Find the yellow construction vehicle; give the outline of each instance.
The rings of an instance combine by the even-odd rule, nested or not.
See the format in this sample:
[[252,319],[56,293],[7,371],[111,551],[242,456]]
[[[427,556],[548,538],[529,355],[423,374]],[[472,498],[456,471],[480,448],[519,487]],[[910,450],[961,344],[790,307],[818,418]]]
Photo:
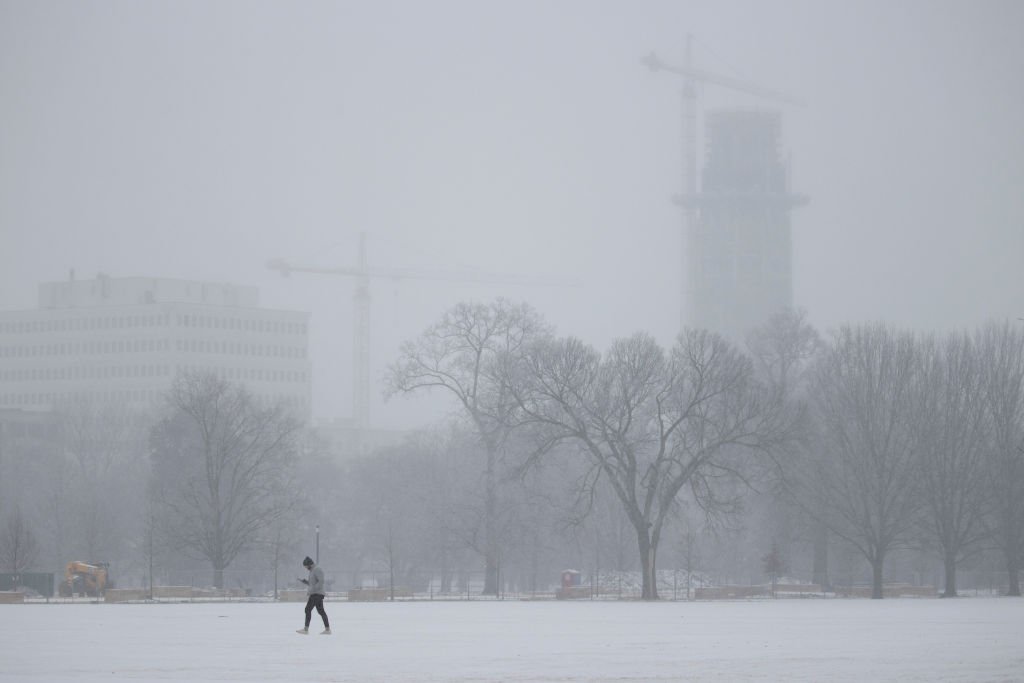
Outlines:
[[94,597],[102,595],[110,583],[108,577],[109,563],[89,563],[78,561],[72,561],[66,565],[64,578],[59,587],[59,595],[66,597],[70,597],[74,595],[86,595]]

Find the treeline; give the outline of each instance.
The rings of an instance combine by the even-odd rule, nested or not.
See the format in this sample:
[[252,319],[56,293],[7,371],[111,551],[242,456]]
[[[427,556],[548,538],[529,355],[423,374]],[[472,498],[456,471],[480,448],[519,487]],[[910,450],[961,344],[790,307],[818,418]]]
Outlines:
[[[390,375],[392,393],[440,389],[448,394],[479,441],[483,498],[480,548],[489,571],[497,566],[500,547],[494,463],[508,461],[514,471],[526,471],[540,463],[573,463],[572,500],[610,505],[631,532],[644,598],[657,598],[656,562],[667,530],[689,511],[699,510],[704,522],[725,527],[756,499],[790,507],[821,545],[833,537],[849,545],[872,567],[872,596],[882,598],[885,560],[894,550],[914,548],[935,553],[945,564],[945,595],[956,595],[956,567],[987,547],[1002,552],[1010,594],[1019,595],[1019,570],[1024,552],[1024,328],[1013,323],[991,324],[970,334],[920,335],[881,325],[846,326],[823,339],[797,311],[782,312],[750,335],[742,348],[704,330],[686,330],[666,349],[644,333],[616,341],[603,354],[573,337],[557,337],[531,309],[499,300],[489,305],[458,305],[419,338],[405,345]],[[821,565],[814,578],[829,583]],[[586,507],[567,518],[586,519]],[[828,552],[815,548],[819,565]]]
[[780,459],[784,485],[806,513],[853,546],[873,568],[873,597],[881,597],[885,558],[894,549],[917,546],[931,549],[944,561],[945,596],[956,595],[956,567],[988,544],[1003,553],[1011,595],[1020,595],[1019,572],[1024,551],[1024,349],[1021,325],[991,324],[975,332],[926,337],[881,326],[843,327],[815,355],[804,376],[802,393],[807,407],[806,445]]
[[873,595],[880,598],[895,553],[942,562],[945,595],[957,594],[957,568],[998,554],[1009,594],[1020,595],[1019,572],[1024,556],[1024,324],[995,322],[970,332],[925,336],[883,325],[848,326],[821,336],[798,311],[782,312],[738,345],[705,330],[685,330],[667,348],[643,332],[616,341],[602,352],[573,337],[562,337],[531,307],[498,300],[488,304],[460,304],[402,348],[386,379],[388,396],[429,391],[452,407],[451,419],[368,456],[344,457],[279,407],[259,404],[240,386],[211,375],[184,374],[177,379],[159,416],[130,416],[113,407],[81,403],[62,406],[39,431],[5,441],[0,463],[0,571],[56,570],[70,559],[109,561],[133,585],[202,563],[222,588],[227,570],[272,573],[275,585],[290,583],[317,530],[322,558],[338,584],[356,585],[369,574],[385,585],[450,592],[479,575],[483,592],[546,590],[566,568],[639,573],[642,598],[659,597],[658,568],[676,569],[713,583],[786,572],[829,587],[829,560],[853,567],[855,555],[870,569]]

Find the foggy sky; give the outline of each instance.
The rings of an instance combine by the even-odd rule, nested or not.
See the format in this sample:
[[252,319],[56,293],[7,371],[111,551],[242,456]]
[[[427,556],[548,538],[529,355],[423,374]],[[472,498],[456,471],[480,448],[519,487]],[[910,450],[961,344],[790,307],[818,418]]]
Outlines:
[[[604,347],[611,339],[645,329],[667,344],[678,329],[680,212],[669,201],[681,184],[680,85],[669,73],[650,73],[638,60],[653,50],[668,62],[681,63],[686,33],[693,33],[698,66],[800,96],[808,106],[783,108],[783,150],[792,160],[792,188],[811,197],[793,216],[794,300],[823,331],[841,323],[881,320],[931,331],[971,326],[988,319],[1024,317],[1024,47],[1019,38],[1024,8],[1021,2],[681,2],[52,2],[0,0],[0,310],[33,308],[38,282],[96,276],[155,276],[257,285],[263,306],[311,311],[314,416],[350,415],[352,280],[300,274],[285,280],[263,266],[271,256],[321,266],[355,265],[358,232],[367,232],[370,266],[484,271],[580,281],[577,287],[479,285],[406,281],[372,282],[372,378],[379,378],[402,340],[413,337],[455,302],[504,296],[533,303],[558,329]],[[376,385],[370,421],[377,426],[414,426],[447,400],[381,402]],[[752,98],[709,85],[699,91],[698,108],[766,105]]]

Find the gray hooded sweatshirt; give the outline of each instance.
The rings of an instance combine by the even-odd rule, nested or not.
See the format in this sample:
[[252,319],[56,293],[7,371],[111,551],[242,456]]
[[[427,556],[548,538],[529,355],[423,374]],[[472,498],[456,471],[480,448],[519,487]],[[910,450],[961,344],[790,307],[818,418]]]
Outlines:
[[314,564],[309,570],[308,584],[307,589],[307,594],[312,595],[316,594],[325,595],[324,580],[324,572],[320,567]]

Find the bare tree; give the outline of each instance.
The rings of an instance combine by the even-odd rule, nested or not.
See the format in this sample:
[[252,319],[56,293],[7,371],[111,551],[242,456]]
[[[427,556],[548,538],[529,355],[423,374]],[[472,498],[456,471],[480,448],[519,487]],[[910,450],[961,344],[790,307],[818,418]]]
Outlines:
[[176,379],[169,394],[170,414],[152,429],[151,444],[154,475],[163,485],[169,535],[183,548],[209,561],[214,569],[214,587],[223,588],[223,570],[244,550],[256,542],[261,529],[283,515],[293,502],[286,494],[294,461],[299,423],[280,405],[260,406],[244,387],[226,382],[213,374],[184,373]]
[[417,446],[428,453],[432,464],[423,475],[423,479],[411,494],[418,498],[421,512],[428,524],[427,536],[430,540],[430,561],[440,574],[440,593],[452,593],[452,580],[456,570],[470,552],[480,554],[481,549],[475,542],[486,505],[481,505],[476,438],[466,432],[463,421],[452,421],[446,427],[417,435]]
[[[798,309],[785,309],[775,314],[762,326],[753,330],[748,336],[747,345],[759,376],[772,388],[778,397],[794,411],[796,423],[805,432],[813,431],[814,412],[804,410],[810,388],[809,383],[814,362],[825,349],[820,335],[807,321],[806,312]],[[813,581],[824,588],[829,587],[828,562],[828,529],[820,520],[822,514],[809,514],[801,507],[807,501],[795,501],[811,527],[810,533],[813,550],[812,571]],[[800,476],[794,469],[800,467],[800,458],[791,453],[777,453],[776,458],[778,484],[784,493],[782,499],[789,499],[794,489],[788,485],[787,477]]]
[[[257,538],[257,544],[268,559],[267,565],[273,574],[274,598],[278,600],[282,566],[298,564],[293,560],[302,556],[298,540],[302,537],[300,533],[300,522],[304,515],[309,518],[308,510],[301,500],[298,492],[301,487],[287,488],[281,486],[276,493],[279,499],[272,506],[283,508],[284,512],[269,523],[263,526]],[[293,558],[289,563],[287,558]]]
[[[507,586],[524,588],[534,593],[544,587],[566,567],[564,531],[565,527],[565,506],[571,474],[566,466],[572,464],[566,460],[553,459],[536,466],[513,470],[515,477],[508,482],[510,504],[506,505],[509,514],[503,520],[504,537],[511,540],[502,559],[502,575]],[[528,445],[521,452],[528,453]]]
[[152,600],[154,596],[154,583],[155,567],[161,556],[164,549],[161,536],[162,527],[160,522],[157,499],[149,498],[142,512],[140,523],[140,533],[138,538],[137,547],[146,564],[146,577],[148,598]]
[[72,544],[90,562],[107,561],[120,553],[122,540],[129,536],[128,522],[135,515],[124,515],[125,509],[134,510],[141,505],[140,494],[144,489],[145,472],[144,419],[119,404],[75,396],[59,405],[57,411],[64,439],[65,458],[68,468],[66,483],[67,504],[71,508]]
[[[357,565],[359,558],[353,542],[354,528],[350,522],[349,507],[352,490],[357,490],[358,482],[352,481],[348,467],[348,459],[334,451],[329,440],[310,429],[302,432],[293,481],[288,482],[288,492],[282,487],[281,495],[292,495],[295,504],[261,534],[260,543],[271,552],[270,559],[277,576],[281,566],[295,566],[295,557],[314,556],[316,549],[310,546],[310,540],[320,542],[320,558],[316,558],[336,576],[341,566],[340,549],[345,548],[345,561]],[[288,553],[292,554],[290,560],[286,558]],[[319,525],[319,537],[315,534]]]
[[20,509],[15,508],[7,517],[0,532],[0,566],[5,572],[17,574],[25,572],[35,563],[38,552],[38,545],[35,536]]
[[682,528],[679,537],[679,554],[682,566],[686,573],[686,601],[692,600],[693,579],[694,575],[699,566],[701,551],[701,534],[689,516],[684,514]]
[[516,422],[514,415],[517,405],[501,381],[498,361],[521,354],[533,339],[548,334],[548,327],[537,313],[526,305],[515,305],[502,298],[490,304],[459,304],[444,314],[440,321],[426,330],[418,339],[402,344],[399,360],[389,369],[387,395],[433,389],[442,389],[454,397],[478,436],[484,457],[484,477],[483,490],[485,495],[483,552],[486,571],[484,594],[496,594],[499,547],[497,521],[499,513],[499,462]]
[[771,594],[774,599],[776,597],[777,587],[779,577],[787,570],[787,565],[783,554],[780,550],[777,542],[773,540],[769,552],[761,558],[763,572],[771,579]]
[[921,519],[929,537],[937,544],[944,564],[945,578],[944,598],[956,596],[956,568],[987,534],[983,522],[987,497],[985,487],[985,408],[983,375],[975,346],[967,334],[952,334],[940,343],[930,340],[921,346],[919,391],[917,398],[924,410],[915,425],[920,446],[920,482],[926,512]]
[[823,347],[820,335],[807,321],[806,311],[798,309],[785,309],[772,316],[763,326],[756,328],[748,335],[747,346],[754,361],[755,370],[778,393],[787,399],[800,399],[805,396],[808,371],[812,362],[820,353]]
[[785,434],[779,406],[755,379],[751,361],[717,335],[704,331],[684,330],[668,355],[649,335],[639,334],[615,342],[604,357],[574,338],[542,340],[518,364],[509,366],[508,383],[514,390],[527,419],[536,427],[540,444],[574,442],[592,465],[583,487],[590,491],[603,478],[613,489],[634,530],[642,572],[642,598],[657,599],[656,560],[661,534],[682,489],[686,486],[708,514],[726,510],[736,505],[736,497],[722,494],[721,481],[744,480],[742,455],[752,450],[766,450]]
[[[62,487],[64,483],[64,441],[60,422],[54,414],[29,413],[18,415],[29,420],[28,424],[21,423],[16,430],[11,423],[0,424],[0,508],[4,511],[20,511],[23,516],[34,520],[33,529],[39,544],[38,562],[44,567],[51,568],[67,559],[62,551],[60,530],[74,517],[69,507],[52,508],[50,504],[57,503],[65,507],[70,496]],[[67,511],[62,515],[54,514],[59,511]]]
[[415,489],[424,479],[430,468],[422,451],[406,446],[400,446],[353,461],[349,474],[353,486],[349,491],[347,523],[359,532],[357,538],[361,549],[377,568],[386,572],[391,599],[394,599],[394,588],[411,578],[415,567],[424,557],[422,544],[430,542],[428,536],[433,529],[423,513]]
[[919,506],[917,461],[913,425],[918,416],[914,393],[916,343],[911,333],[897,333],[881,325],[840,328],[814,376],[812,395],[821,437],[805,454],[805,459],[790,482],[810,512],[818,514],[831,531],[854,545],[873,567],[873,598],[882,599],[883,568],[886,555],[907,541]]
[[987,459],[987,493],[992,506],[989,521],[993,539],[1004,555],[1009,578],[1008,594],[1015,596],[1021,596],[1019,574],[1024,558],[1024,331],[1008,323],[990,323],[978,333],[977,340],[985,374],[986,404],[990,420],[989,451]]

